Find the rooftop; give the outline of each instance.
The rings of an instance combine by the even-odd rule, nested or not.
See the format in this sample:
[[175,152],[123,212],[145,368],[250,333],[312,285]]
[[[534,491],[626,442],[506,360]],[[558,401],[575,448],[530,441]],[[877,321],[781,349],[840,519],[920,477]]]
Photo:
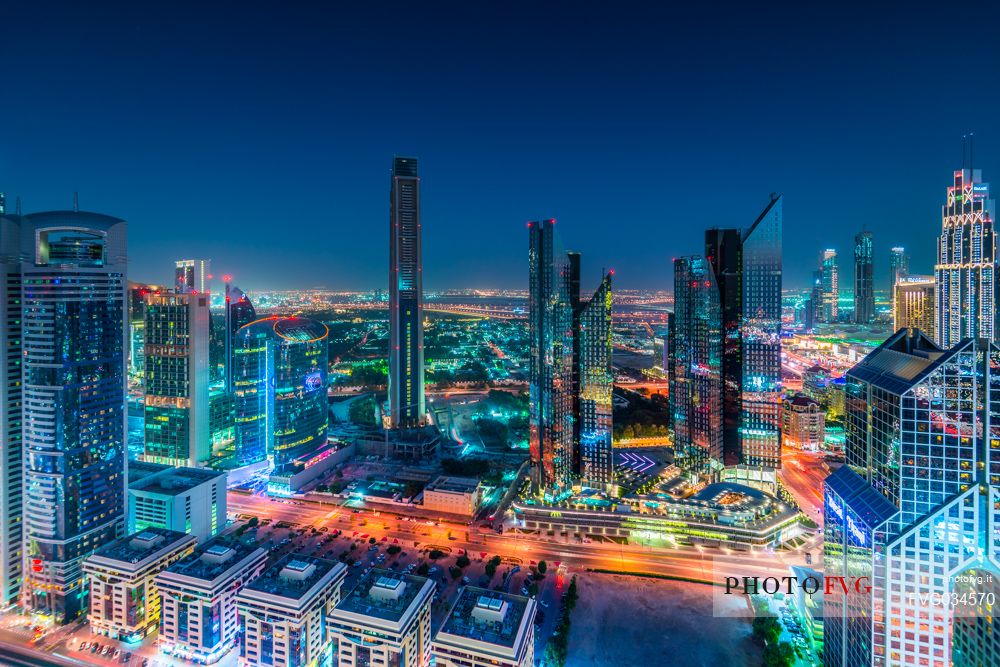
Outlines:
[[364,615],[394,622],[399,622],[416,599],[419,593],[429,580],[425,578],[377,568],[371,570],[337,606],[337,610]]
[[[826,478],[824,483],[827,488],[835,492],[870,529],[874,529],[880,524],[896,515],[898,510],[894,505],[871,486],[866,480],[856,473],[849,466],[843,465]],[[832,500],[828,499],[826,505],[839,509],[839,506],[831,505]]]
[[162,472],[151,474],[137,480],[131,480],[129,486],[130,490],[142,491],[164,495],[178,495],[227,474],[223,471],[210,469],[186,467],[182,468],[170,468]]
[[347,569],[344,565],[336,561],[293,554],[288,554],[270,567],[260,576],[246,586],[245,591],[256,591],[293,600],[298,600],[304,597],[316,583],[338,568]]
[[170,566],[166,571],[205,581],[211,581],[218,577],[259,549],[256,545],[247,545],[227,537],[219,537],[209,542],[190,556]]
[[126,537],[121,538],[98,550],[94,553],[94,557],[135,565],[165,550],[179,546],[183,542],[195,542],[193,536],[180,532],[151,527]]
[[472,493],[478,488],[480,484],[479,480],[474,478],[460,477],[439,476],[425,487],[425,491],[436,491],[456,493]]
[[439,632],[439,639],[444,634],[475,640],[512,649],[518,637],[519,630],[525,620],[529,623],[534,621],[530,618],[524,619],[530,603],[529,598],[486,589],[466,586],[452,608],[446,621]]
[[172,466],[156,463],[137,461],[128,461],[128,482],[130,486],[135,483],[148,477],[157,474],[170,470]]

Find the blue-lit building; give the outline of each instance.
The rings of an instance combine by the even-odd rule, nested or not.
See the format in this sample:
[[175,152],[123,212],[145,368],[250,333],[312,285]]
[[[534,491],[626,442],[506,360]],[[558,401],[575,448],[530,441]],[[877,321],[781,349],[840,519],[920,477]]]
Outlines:
[[855,236],[854,257],[855,261],[854,268],[854,323],[859,324],[869,324],[873,322],[875,314],[874,285],[874,260],[873,237],[872,232],[864,231]]
[[234,342],[239,329],[257,319],[255,307],[247,295],[239,288],[233,285],[227,280],[225,284],[225,290],[223,334],[225,391],[229,392],[233,391],[232,379],[233,375],[235,348]]
[[[900,330],[846,374],[846,463],[871,491],[859,487],[858,498],[882,497],[894,511],[878,510],[873,520],[847,511],[859,507],[835,476],[827,485],[827,578],[872,571],[871,639],[862,636],[867,630],[848,614],[826,614],[824,662],[828,666],[963,665],[994,665],[1000,658],[1000,639],[992,626],[993,610],[988,598],[978,596],[975,603],[949,604],[955,592],[986,594],[1000,590],[1000,523],[996,509],[1000,501],[1000,348],[986,340],[965,339],[949,349],[942,349],[918,330]],[[835,553],[837,526],[861,540],[854,530],[862,520],[874,533],[872,554],[855,550],[852,557]]]
[[574,472],[582,485],[609,491],[614,484],[614,459],[612,445],[612,394],[614,377],[612,363],[612,273],[607,273],[589,301],[580,303],[576,309],[575,326],[576,350],[576,395],[578,399],[576,449]]
[[720,295],[712,268],[708,261],[699,256],[674,259],[674,310],[670,334],[671,366],[669,372],[669,409],[674,432],[674,452],[684,459],[685,464],[706,470],[723,461],[723,384],[722,371],[723,345]]
[[328,352],[328,328],[320,322],[301,317],[268,317],[242,327],[237,334],[235,345],[233,382],[235,399],[235,450],[238,463],[244,465],[269,459],[277,468],[325,444],[329,419],[327,396]]
[[[126,338],[127,333],[126,222],[110,216],[74,210],[3,217],[2,253],[4,272],[2,325],[4,341],[3,480],[0,484],[0,513],[5,524],[0,529],[0,575],[4,598],[10,604],[18,570],[23,570],[20,603],[59,622],[77,618],[87,606],[87,592],[81,567],[82,559],[123,534],[126,502]],[[20,554],[24,567],[15,568],[13,558]],[[21,526],[15,531],[8,521],[14,517]]]

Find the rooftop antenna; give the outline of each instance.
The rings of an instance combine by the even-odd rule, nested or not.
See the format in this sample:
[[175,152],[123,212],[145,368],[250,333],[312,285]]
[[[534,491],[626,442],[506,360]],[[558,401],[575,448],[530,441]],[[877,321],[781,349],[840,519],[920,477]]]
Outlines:
[[74,192],[73,201],[73,211],[75,212],[79,212],[78,192]]
[[969,132],[969,161],[970,179],[971,177],[971,173],[974,168],[973,154],[974,144],[974,132]]
[[967,135],[963,134],[962,137],[962,170],[965,170],[966,166],[966,143]]

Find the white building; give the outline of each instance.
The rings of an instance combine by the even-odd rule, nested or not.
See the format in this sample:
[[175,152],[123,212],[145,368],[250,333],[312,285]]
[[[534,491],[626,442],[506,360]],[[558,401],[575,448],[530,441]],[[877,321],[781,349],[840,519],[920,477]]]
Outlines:
[[370,665],[393,665],[397,667],[423,667],[429,663],[431,648],[431,603],[435,585],[432,580],[382,569],[373,569],[337,606],[328,619],[328,626],[337,647],[338,667],[362,667]]
[[233,648],[239,629],[236,597],[244,586],[262,573],[266,565],[267,553],[264,549],[223,538],[219,538],[201,548],[189,557],[164,570],[157,578],[162,608],[159,641],[160,650],[167,654],[209,664],[217,661]]
[[473,516],[478,509],[482,499],[482,487],[479,480],[472,478],[440,476],[424,488],[423,494],[423,504],[425,509],[469,517]]
[[166,465],[138,462],[129,465],[128,512],[128,531],[133,532],[149,527],[163,528],[195,535],[200,545],[209,540],[225,527],[227,519],[227,472],[200,468],[175,468]]
[[462,591],[443,625],[433,640],[432,651],[436,667],[534,667],[534,619],[537,610],[536,601],[530,598],[474,587],[465,587]]
[[342,563],[319,558],[290,554],[280,560],[242,590],[238,596],[243,643],[240,659],[240,665],[279,667],[304,667],[308,665],[327,664],[333,652],[325,621],[340,599],[340,590],[348,568]]
[[96,633],[128,641],[142,638],[155,628],[160,619],[160,601],[155,578],[163,569],[193,552],[196,541],[193,536],[174,531],[151,528],[112,543],[94,553],[83,561],[82,569],[88,580],[90,601],[88,619],[92,630]]

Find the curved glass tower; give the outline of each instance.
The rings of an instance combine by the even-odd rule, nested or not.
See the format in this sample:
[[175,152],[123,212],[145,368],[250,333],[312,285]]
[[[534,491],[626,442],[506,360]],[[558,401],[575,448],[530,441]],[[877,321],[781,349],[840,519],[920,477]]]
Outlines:
[[242,465],[269,459],[278,467],[325,443],[328,425],[327,383],[328,365],[328,328],[324,324],[307,318],[289,317],[270,317],[247,324],[238,331],[234,341],[233,383],[235,398],[235,444],[237,461]]

